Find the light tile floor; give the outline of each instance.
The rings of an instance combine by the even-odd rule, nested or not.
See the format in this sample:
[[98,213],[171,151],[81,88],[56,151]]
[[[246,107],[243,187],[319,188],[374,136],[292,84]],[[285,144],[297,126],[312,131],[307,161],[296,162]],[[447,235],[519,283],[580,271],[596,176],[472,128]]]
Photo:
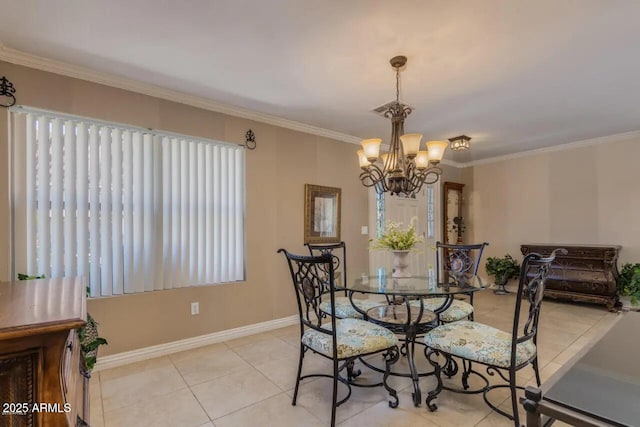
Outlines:
[[[221,427],[250,426],[325,426],[329,424],[330,413],[331,379],[311,379],[302,383],[295,408],[291,403],[297,365],[299,327],[295,325],[255,336],[246,337],[104,371],[94,373],[91,382],[91,427],[180,426],[188,427],[209,426]],[[395,410],[388,407],[388,396],[382,388],[354,388],[351,398],[337,409],[338,424],[346,427],[367,426],[509,426],[513,424],[487,407],[480,395],[462,395],[444,391],[437,399],[439,409],[432,413],[423,405],[418,408],[413,406],[411,396],[412,388],[409,379],[394,377],[391,384],[399,391],[400,405]],[[539,356],[543,381],[555,372],[577,352],[607,329],[616,316],[600,306],[570,304],[545,300],[541,317],[539,340]],[[514,294],[499,297],[488,290],[475,295],[476,320],[509,331],[513,320]],[[320,356],[309,354],[305,359],[304,372],[331,371],[330,364]],[[510,410],[507,390],[498,390],[490,397],[497,405]],[[522,385],[534,384],[532,368],[525,368],[518,374],[518,382]],[[435,386],[434,378],[426,377],[420,383],[424,395]],[[429,366],[420,351],[417,364],[426,370]],[[378,379],[378,374],[363,370],[362,378]],[[398,366],[406,368],[406,362],[401,359]],[[380,358],[371,357],[375,364]]]

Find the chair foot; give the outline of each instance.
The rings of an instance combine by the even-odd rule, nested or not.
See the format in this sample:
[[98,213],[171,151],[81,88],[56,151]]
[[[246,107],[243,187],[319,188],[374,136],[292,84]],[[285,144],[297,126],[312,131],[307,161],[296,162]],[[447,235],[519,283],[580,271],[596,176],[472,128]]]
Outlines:
[[389,400],[388,405],[392,408],[396,408],[399,404],[399,399],[397,393],[395,389],[388,385],[387,380],[391,371],[391,366],[397,362],[400,356],[400,352],[397,346],[396,347],[390,348],[383,356],[385,360],[385,372],[383,378],[383,385],[393,400]]
[[436,355],[437,357],[438,352],[431,349],[425,348],[425,355],[430,364],[434,367],[434,371],[437,381],[437,385],[435,389],[429,392],[425,402],[426,405],[431,412],[437,411],[437,405],[431,401],[435,400],[443,388],[443,385],[441,375],[441,367],[437,361],[432,360],[431,356]]

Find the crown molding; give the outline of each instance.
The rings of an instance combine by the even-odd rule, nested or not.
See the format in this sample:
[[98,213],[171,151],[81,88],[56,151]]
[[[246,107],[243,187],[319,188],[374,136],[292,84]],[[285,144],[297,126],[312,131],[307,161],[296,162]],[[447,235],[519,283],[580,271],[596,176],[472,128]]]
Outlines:
[[35,55],[8,47],[0,42],[0,60],[19,65],[70,77],[76,78],[125,90],[180,103],[203,109],[272,125],[323,137],[350,143],[359,144],[362,139],[354,136],[270,115],[214,101],[210,99],[188,94],[116,75]]
[[465,168],[493,163],[508,160],[548,153],[564,151],[568,150],[597,145],[622,141],[635,138],[640,139],[640,130],[593,138],[557,145],[499,156],[462,163],[458,163],[459,167]]
[[[8,47],[0,42],[0,60],[23,66],[96,83],[188,105],[206,110],[212,111],[306,133],[358,145],[362,139],[354,136],[294,121],[271,115],[217,102],[207,98],[196,96],[104,72],[32,54]],[[464,167],[462,163],[451,160],[443,159],[441,164],[459,168]]]
[[440,164],[445,165],[451,166],[457,168],[461,168],[465,167],[463,163],[458,162],[451,160],[446,159],[442,159],[440,163]]
[[[359,144],[362,138],[274,116],[214,101],[207,98],[196,96],[104,72],[39,56],[8,47],[0,42],[0,60],[23,66],[113,87],[192,106],[206,110],[212,111],[306,133],[354,144]],[[446,159],[441,160],[441,164],[459,168],[470,167],[535,155],[618,141],[630,138],[640,137],[640,130],[579,141],[548,147],[466,162],[458,162]]]

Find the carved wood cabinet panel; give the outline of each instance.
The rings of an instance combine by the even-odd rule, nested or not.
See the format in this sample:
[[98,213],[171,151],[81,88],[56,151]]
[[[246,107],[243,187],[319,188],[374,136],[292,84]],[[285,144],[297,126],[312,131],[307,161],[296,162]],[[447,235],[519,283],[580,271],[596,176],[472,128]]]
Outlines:
[[564,248],[568,250],[568,255],[557,256],[552,266],[546,283],[545,296],[568,300],[601,304],[605,304],[609,310],[613,310],[618,301],[616,286],[616,280],[618,276],[617,261],[621,246],[613,245],[594,245],[590,246],[558,244],[523,244],[520,249],[523,255],[533,252],[548,256],[555,248]]
[[84,425],[82,419],[89,412],[84,403],[84,397],[88,391],[81,370],[81,351],[76,329],[84,325],[86,316],[85,285],[83,280],[78,278],[32,280],[9,283],[0,283],[0,405],[0,427],[55,427]]

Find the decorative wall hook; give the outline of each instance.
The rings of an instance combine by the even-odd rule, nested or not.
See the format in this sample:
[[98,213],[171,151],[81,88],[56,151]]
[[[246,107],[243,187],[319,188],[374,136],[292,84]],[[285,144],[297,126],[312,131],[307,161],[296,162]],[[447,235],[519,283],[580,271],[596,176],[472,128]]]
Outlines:
[[[4,76],[0,80],[0,106],[6,107],[10,107],[16,104],[16,100],[15,95],[15,89],[10,81]],[[3,99],[7,97],[7,100]]]
[[255,133],[250,129],[246,132],[245,137],[245,147],[251,150],[255,149],[256,147]]

